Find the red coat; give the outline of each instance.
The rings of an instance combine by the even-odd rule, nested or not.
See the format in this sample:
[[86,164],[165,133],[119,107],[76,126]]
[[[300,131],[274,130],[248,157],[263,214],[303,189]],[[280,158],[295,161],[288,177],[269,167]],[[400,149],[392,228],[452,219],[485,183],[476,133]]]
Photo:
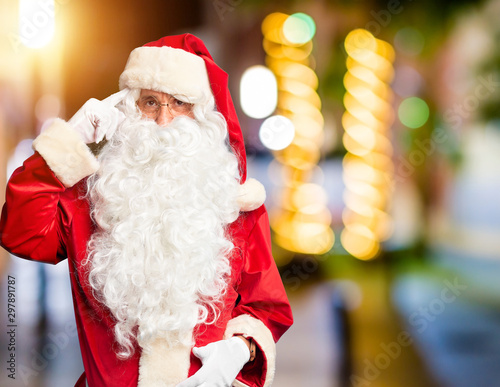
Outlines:
[[[61,181],[61,165],[57,166],[41,145],[35,146],[38,151],[15,172],[9,181],[0,224],[1,245],[12,253],[26,259],[55,264],[68,258],[76,321],[86,378],[90,387],[137,387],[140,372],[141,350],[137,349],[134,356],[124,361],[118,360],[114,351],[116,347],[113,335],[114,320],[108,310],[94,298],[82,263],[86,256],[86,245],[95,227],[90,217],[88,202],[82,198],[85,188],[84,179],[68,189]],[[236,247],[231,258],[232,276],[224,310],[216,324],[195,327],[194,337],[196,347],[237,334],[253,338],[260,350],[256,359],[245,366],[235,382],[234,386],[267,386],[271,384],[274,374],[275,348],[274,344],[292,323],[291,310],[278,272],[271,254],[268,215],[263,205],[254,210],[241,213],[240,217],[230,226],[230,234]],[[200,368],[201,362],[188,350],[185,364],[189,369],[173,371],[172,385],[176,385],[175,377],[191,375]],[[76,386],[84,385],[85,378],[83,374]],[[144,370],[144,381],[142,385],[147,386],[147,376]],[[70,159],[63,167],[67,169],[71,167]],[[165,354],[165,362],[170,362],[169,357],[174,355]]]

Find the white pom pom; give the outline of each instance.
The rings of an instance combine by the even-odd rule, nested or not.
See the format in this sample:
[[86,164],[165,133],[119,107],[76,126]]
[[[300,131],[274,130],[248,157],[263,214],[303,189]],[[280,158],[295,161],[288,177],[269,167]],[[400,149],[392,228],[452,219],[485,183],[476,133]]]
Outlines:
[[238,203],[241,210],[246,212],[254,210],[259,207],[263,204],[266,198],[266,194],[264,186],[260,182],[255,179],[251,178],[246,180],[246,182],[241,185],[239,189]]

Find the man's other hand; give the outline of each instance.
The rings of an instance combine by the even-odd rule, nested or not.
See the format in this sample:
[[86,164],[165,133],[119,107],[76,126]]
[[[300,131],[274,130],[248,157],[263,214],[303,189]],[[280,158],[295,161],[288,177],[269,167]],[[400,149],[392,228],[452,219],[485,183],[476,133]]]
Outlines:
[[177,387],[230,387],[233,382],[240,371],[250,358],[250,352],[248,347],[243,340],[237,337],[232,338],[211,343],[203,347],[193,348],[193,354],[199,358],[203,365],[196,373],[184,381],[177,385]]

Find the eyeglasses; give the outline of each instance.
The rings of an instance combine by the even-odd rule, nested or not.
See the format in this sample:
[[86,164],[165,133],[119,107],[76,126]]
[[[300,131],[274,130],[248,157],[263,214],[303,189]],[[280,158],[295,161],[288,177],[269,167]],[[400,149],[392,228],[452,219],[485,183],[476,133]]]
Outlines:
[[161,103],[153,96],[146,96],[140,97],[136,103],[139,108],[141,112],[149,118],[156,119],[159,114],[161,106],[166,106],[173,117],[184,115],[188,115],[192,112],[193,104],[184,102],[174,97],[169,95],[167,103]]

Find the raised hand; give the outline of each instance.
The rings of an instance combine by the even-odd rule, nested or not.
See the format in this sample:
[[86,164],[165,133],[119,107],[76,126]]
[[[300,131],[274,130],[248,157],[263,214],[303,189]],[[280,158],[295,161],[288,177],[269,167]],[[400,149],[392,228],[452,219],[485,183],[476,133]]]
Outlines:
[[124,89],[107,97],[101,101],[94,98],[88,100],[75,114],[68,122],[76,131],[80,133],[85,143],[99,143],[105,137],[108,139],[112,137],[118,126],[125,118],[125,114],[115,107],[122,101],[130,89]]

